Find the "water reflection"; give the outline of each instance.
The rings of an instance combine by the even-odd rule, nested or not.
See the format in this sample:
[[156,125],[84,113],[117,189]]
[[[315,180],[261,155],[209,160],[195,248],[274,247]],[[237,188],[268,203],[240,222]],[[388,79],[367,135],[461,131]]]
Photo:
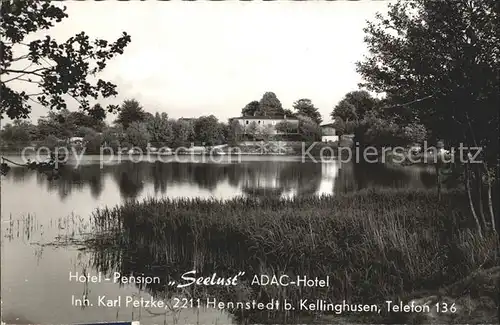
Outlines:
[[244,161],[240,163],[223,163],[145,162],[135,163],[128,161],[118,164],[105,165],[101,168],[98,161],[91,161],[76,168],[67,167],[62,170],[60,179],[50,181],[42,174],[20,167],[14,167],[5,178],[15,184],[21,184],[35,180],[39,187],[44,188],[51,192],[57,192],[62,201],[76,192],[88,191],[96,201],[106,194],[104,188],[116,187],[124,200],[135,199],[145,196],[160,196],[175,194],[177,188],[181,187],[194,189],[193,197],[201,189],[211,193],[225,187],[229,197],[241,191],[247,196],[274,195],[290,197],[297,195],[329,195],[339,192],[346,192],[371,187],[434,187],[434,179],[430,170],[423,168],[389,168],[383,165],[367,164],[349,164],[332,161],[320,163],[285,160],[279,161]]
[[[25,168],[13,167],[7,176],[2,177],[2,220],[7,222],[2,228],[2,296],[10,297],[3,302],[3,310],[14,324],[26,319],[33,323],[58,323],[141,319],[141,324],[172,323],[172,315],[151,316],[147,311],[123,309],[83,310],[67,307],[71,294],[87,292],[94,298],[101,294],[151,296],[170,296],[177,293],[160,285],[144,287],[89,284],[89,288],[83,288],[83,284],[68,284],[68,270],[111,272],[117,270],[125,275],[147,273],[163,277],[178,277],[180,272],[196,267],[207,272],[216,269],[225,274],[229,274],[243,267],[249,272],[266,273],[267,268],[285,267],[277,264],[270,265],[265,259],[251,260],[244,238],[228,238],[225,233],[211,237],[202,250],[184,231],[171,233],[167,242],[137,234],[135,238],[112,250],[99,249],[91,253],[81,252],[73,248],[41,247],[36,243],[46,243],[90,230],[89,217],[96,207],[111,207],[126,201],[152,197],[230,198],[236,196],[291,198],[297,196],[332,195],[374,186],[391,187],[429,187],[434,185],[430,171],[420,168],[389,168],[377,165],[341,164],[335,161],[321,163],[303,162],[293,158],[259,160],[250,158],[238,163],[227,161],[220,163],[205,163],[200,161],[163,163],[158,161],[109,163],[101,167],[96,157],[87,157],[78,168],[70,166],[62,170],[60,179],[48,181],[46,176]],[[233,316],[211,310],[197,311],[189,310],[175,316],[179,323],[233,323]],[[267,293],[244,287],[236,292],[208,292],[229,299],[247,300]],[[272,319],[271,315],[235,315],[237,322],[255,323],[267,319]],[[46,292],[56,292],[54,298],[45,300]],[[68,313],[55,313],[63,307]],[[133,230],[136,225],[130,224],[126,228]]]

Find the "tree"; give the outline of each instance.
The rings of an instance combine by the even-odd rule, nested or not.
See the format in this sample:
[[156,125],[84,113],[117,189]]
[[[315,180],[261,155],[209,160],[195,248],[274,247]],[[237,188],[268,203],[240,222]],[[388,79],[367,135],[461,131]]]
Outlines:
[[58,145],[59,141],[59,140],[56,136],[52,135],[48,135],[44,140],[42,145],[52,150]]
[[[383,119],[392,119],[394,116],[386,116],[382,114],[383,110],[380,106],[381,104],[380,100],[373,97],[366,91],[360,90],[348,92],[344,97],[334,108],[331,114],[332,119],[334,120],[341,133],[354,133],[354,141],[359,143],[362,147],[366,144],[364,140],[369,139],[370,143],[375,144],[374,139],[375,135],[365,136],[365,134],[370,127],[371,123],[380,122],[381,124]],[[377,131],[375,134],[379,134]]]
[[[454,147],[462,144],[468,147],[481,147],[483,154],[480,159],[484,161],[481,170],[488,188],[486,200],[482,198],[483,177],[477,177],[477,202],[470,201],[471,211],[477,222],[476,207],[482,210],[483,200],[487,201],[493,231],[495,228],[494,214],[491,194],[493,165],[496,169],[496,181],[498,185],[499,157],[498,129],[499,81],[498,69],[499,63],[499,38],[498,29],[499,13],[496,0],[476,1],[462,0],[448,1],[419,0],[410,2],[400,1],[390,6],[387,16],[378,15],[365,29],[365,39],[370,55],[356,65],[364,80],[361,86],[380,93],[385,92],[393,101],[401,103],[398,107],[406,107],[436,138],[441,138]],[[465,163],[464,172],[465,183],[470,199],[469,172],[469,163]],[[479,235],[482,227],[478,221]]]
[[120,124],[126,129],[134,122],[143,122],[146,118],[146,114],[142,107],[138,101],[134,99],[125,100],[121,107],[117,118],[115,121],[116,124]]
[[258,101],[253,101],[249,103],[242,109],[241,115],[244,116],[254,116],[258,113],[260,112],[260,106]]
[[337,104],[331,114],[331,116],[333,120],[340,119],[344,121],[356,121],[358,120],[358,116],[356,112],[356,107],[345,99],[343,99]]
[[194,139],[194,132],[193,123],[187,122],[188,121],[177,120],[173,126],[174,136],[173,147],[184,147],[189,146]]
[[284,115],[286,115],[288,117],[296,117],[297,114],[292,111],[293,110],[288,109],[284,109],[283,111]]
[[499,81],[498,72],[499,37],[497,31],[498,12],[495,1],[491,0],[473,2],[466,0],[448,2],[420,0],[409,3],[401,1],[391,6],[387,17],[377,16],[376,21],[369,23],[366,29],[366,41],[371,55],[358,64],[358,70],[366,81],[361,85],[378,92],[385,92],[395,100],[401,103],[410,102],[412,110],[422,123],[438,137],[455,143],[465,140],[472,142],[475,137],[479,145],[492,148],[498,146],[498,91]]
[[358,136],[357,140],[366,145],[370,145],[378,148],[387,147],[398,146],[406,144],[406,140],[402,136],[402,128],[392,119],[388,119],[382,118],[374,112],[369,112],[357,126],[357,129],[363,130],[363,132],[354,132]]
[[274,92],[266,92],[263,96],[259,103],[259,115],[264,116],[269,116],[284,115],[284,111],[281,103]]
[[228,142],[229,136],[229,130],[230,132],[229,126],[228,124],[221,122],[218,123],[219,130],[218,134],[219,138],[217,140],[217,144],[225,144]]
[[229,145],[233,146],[238,144],[238,143],[242,141],[243,132],[243,128],[240,123],[236,120],[232,120],[229,122],[228,131],[228,136],[227,138]]
[[103,145],[108,147],[115,151],[116,150],[120,147],[121,143],[124,139],[123,132],[123,128],[120,126],[117,126],[113,127],[108,127],[104,129],[103,128],[102,137],[102,143]]
[[299,133],[302,137],[304,141],[310,142],[319,141],[321,138],[322,132],[320,127],[314,120],[307,116],[299,115],[297,117],[299,120]]
[[173,123],[169,119],[167,113],[161,113],[161,114],[157,112],[153,117],[146,120],[146,126],[151,137],[151,145],[157,147],[161,147],[171,145],[174,136],[173,131]]
[[273,127],[270,125],[265,125],[263,126],[258,128],[256,134],[257,138],[260,140],[267,142],[271,139],[273,132]]
[[194,124],[194,129],[195,139],[198,143],[210,146],[220,144],[220,142],[223,130],[220,127],[218,120],[215,116],[212,115],[208,116],[203,116],[197,119]]
[[39,118],[37,123],[38,133],[39,139],[44,139],[49,135],[53,135],[60,139],[66,139],[72,136],[75,132],[77,128],[74,122],[70,117],[70,111],[66,109],[61,109],[59,113],[53,111],[49,111],[48,116]]
[[134,121],[136,122],[132,122],[126,130],[126,140],[129,145],[138,147],[142,149],[146,148],[151,138],[151,137],[144,122]]
[[428,136],[428,132],[424,125],[413,122],[403,128],[403,136],[406,140],[406,142],[411,143],[421,143],[425,140],[426,140]]
[[331,114],[332,119],[339,118],[343,119],[345,122],[357,120],[362,120],[366,113],[379,109],[380,105],[380,101],[372,96],[366,91],[358,90],[347,93],[344,97],[335,107]]
[[313,120],[318,124],[321,124],[322,120],[321,114],[319,113],[318,108],[315,107],[310,99],[299,99],[293,104],[293,108],[296,110],[297,114],[310,117]]
[[86,128],[85,133],[83,137],[83,140],[85,148],[85,152],[89,154],[99,154],[102,143],[102,136],[100,135],[94,130],[90,128]]
[[33,139],[34,127],[32,124],[26,121],[17,119],[12,124],[10,123],[6,124],[1,132],[1,137],[3,141],[14,143],[27,143]]
[[[75,112],[70,112],[66,115],[65,120],[66,118],[67,125],[74,125],[76,128],[80,127],[84,127],[91,128],[98,132],[101,132],[105,126],[105,122],[102,120],[97,118],[92,115],[88,115],[81,111],[73,111]],[[94,106],[93,110],[96,107]]]
[[80,126],[76,131],[74,134],[74,136],[79,137],[84,137],[88,135],[93,135],[98,133],[93,129],[89,127],[84,126]]
[[380,105],[380,100],[374,97],[368,92],[364,90],[358,90],[349,92],[345,96],[345,100],[354,106],[356,114],[358,119],[363,119],[367,113],[379,109]]
[[[102,39],[91,40],[83,31],[61,43],[49,36],[26,43],[24,41],[29,34],[50,28],[68,16],[65,7],[61,7],[53,2],[39,0],[29,1],[14,0],[1,2],[0,15],[2,17],[0,33],[1,38],[0,45],[0,94],[0,118],[5,114],[11,119],[29,117],[32,108],[31,103],[35,102],[51,109],[61,109],[67,107],[65,95],[72,97],[83,111],[90,112],[89,99],[95,99],[99,96],[108,97],[117,95],[116,86],[110,82],[100,79],[94,82],[90,77],[103,70],[109,60],[123,53],[124,49],[132,39],[125,33],[113,43]],[[16,90],[15,84],[28,83],[36,85],[39,90],[35,93]],[[109,105],[107,111],[114,112],[117,106]],[[16,56],[15,52],[24,53]]]
[[298,131],[296,126],[288,121],[282,121],[278,123],[275,128],[277,132],[283,133],[285,134],[294,133]]
[[96,121],[104,122],[106,116],[106,112],[104,108],[98,103],[93,106],[93,107],[89,109],[89,114],[95,122]]
[[245,134],[246,134],[250,135],[254,140],[257,135],[258,135],[258,126],[256,122],[254,120],[245,127]]

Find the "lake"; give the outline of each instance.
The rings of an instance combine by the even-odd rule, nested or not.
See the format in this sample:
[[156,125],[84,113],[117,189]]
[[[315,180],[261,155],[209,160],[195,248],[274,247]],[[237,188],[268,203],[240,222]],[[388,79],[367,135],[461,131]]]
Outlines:
[[[274,196],[289,198],[300,196],[333,195],[371,187],[426,188],[434,186],[432,171],[425,167],[388,167],[381,165],[342,164],[335,160],[319,163],[310,161],[302,162],[299,157],[242,157],[240,162],[225,158],[216,163],[204,161],[201,157],[185,157],[165,162],[151,160],[138,163],[127,160],[102,162],[96,156],[86,156],[79,166],[69,165],[62,168],[60,178],[49,181],[45,175],[14,165],[6,176],[2,176],[1,193],[2,235],[2,269],[1,280],[3,321],[12,324],[38,323],[53,324],[123,320],[140,320],[142,324],[239,324],[245,321],[227,312],[208,308],[158,312],[148,308],[120,307],[112,308],[72,306],[72,297],[123,296],[149,297],[160,294],[161,288],[153,292],[137,285],[119,285],[112,283],[79,283],[69,280],[69,272],[92,273],[114,270],[112,259],[100,260],[96,256],[75,246],[60,246],[48,244],[91,231],[90,215],[97,208],[110,207],[130,201],[153,197],[226,199],[241,196],[263,197]],[[141,257],[128,258],[130,268],[134,269],[134,263],[142,263]],[[7,156],[12,160],[21,162],[20,157]]]

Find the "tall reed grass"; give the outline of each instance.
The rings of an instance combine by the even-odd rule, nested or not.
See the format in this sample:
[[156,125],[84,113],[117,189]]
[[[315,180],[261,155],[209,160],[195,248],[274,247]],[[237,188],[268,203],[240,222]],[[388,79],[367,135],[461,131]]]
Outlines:
[[325,197],[307,197],[291,199],[263,198],[259,199],[239,198],[227,201],[192,199],[148,199],[143,202],[130,202],[125,205],[97,210],[93,215],[96,225],[112,240],[107,242],[129,255],[133,251],[148,255],[147,264],[152,268],[171,267],[167,273],[172,273],[174,262],[184,262],[206,273],[216,272],[223,274],[242,269],[249,274],[264,274],[281,273],[323,277],[329,275],[333,283],[327,289],[279,289],[268,287],[256,289],[261,299],[286,295],[288,299],[297,298],[331,299],[335,301],[345,299],[357,302],[380,302],[383,298],[403,296],[417,290],[432,290],[454,282],[466,276],[480,265],[486,267],[498,264],[498,249],[493,235],[481,240],[477,235],[474,222],[470,216],[464,193],[458,190],[445,191],[439,203],[435,190],[370,189],[351,193]]

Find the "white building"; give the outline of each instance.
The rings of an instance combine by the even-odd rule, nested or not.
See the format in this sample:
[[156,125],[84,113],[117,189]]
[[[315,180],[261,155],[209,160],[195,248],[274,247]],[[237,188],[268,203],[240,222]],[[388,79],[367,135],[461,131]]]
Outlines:
[[[238,121],[244,133],[246,133],[253,128],[254,124],[257,130],[261,130],[267,127],[270,134],[294,134],[298,133],[299,120],[294,117],[288,117],[285,115],[283,116],[276,116],[272,117],[262,116],[246,116],[231,118],[230,121]],[[290,130],[288,132],[284,132],[276,130],[276,126],[281,123],[285,123],[289,123]]]
[[339,140],[339,136],[336,135],[336,130],[334,127],[333,123],[328,123],[330,124],[324,124],[320,126],[322,130],[322,142],[335,142]]

